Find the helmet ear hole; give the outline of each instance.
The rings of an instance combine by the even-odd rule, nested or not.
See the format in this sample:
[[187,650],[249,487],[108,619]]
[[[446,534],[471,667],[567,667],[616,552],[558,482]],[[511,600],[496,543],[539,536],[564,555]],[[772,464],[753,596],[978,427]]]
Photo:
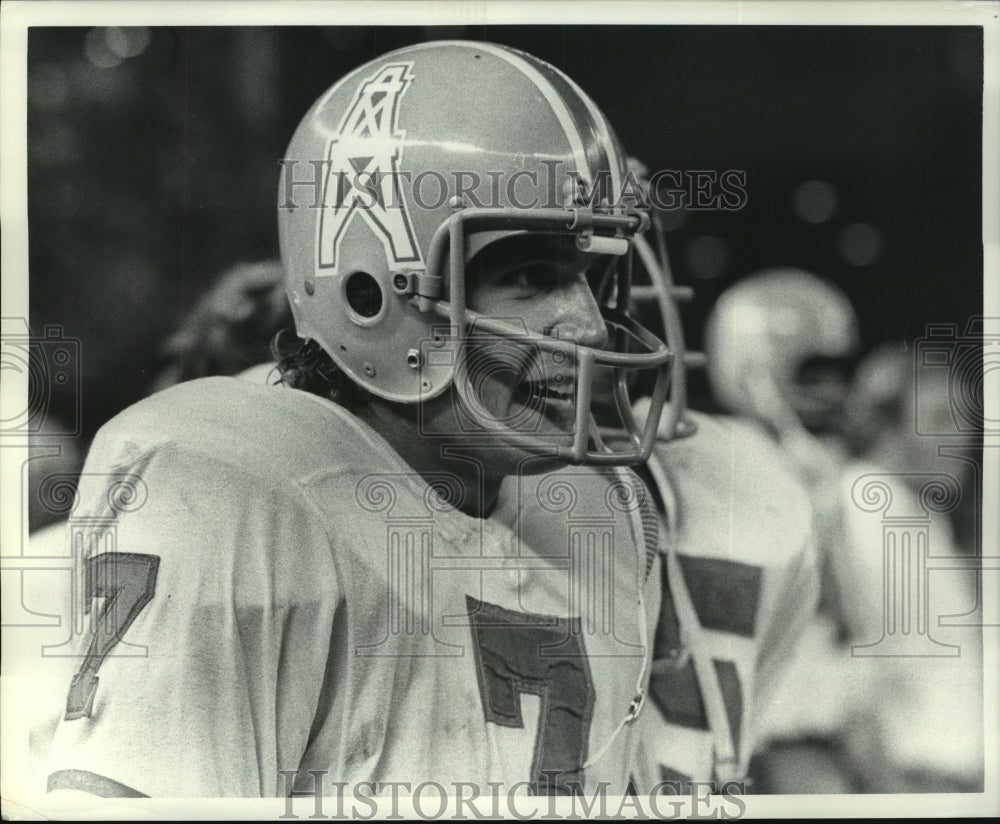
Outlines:
[[382,310],[384,301],[381,287],[375,278],[366,272],[360,271],[349,274],[344,280],[344,297],[352,311],[365,320],[377,317]]

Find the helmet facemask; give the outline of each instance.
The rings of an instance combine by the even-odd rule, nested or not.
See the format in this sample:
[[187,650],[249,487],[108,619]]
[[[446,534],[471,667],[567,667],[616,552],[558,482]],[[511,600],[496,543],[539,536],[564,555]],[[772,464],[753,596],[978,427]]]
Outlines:
[[[635,233],[648,225],[644,214],[637,212],[617,215],[554,209],[527,212],[515,210],[461,209],[441,226],[432,244],[425,276],[394,280],[394,288],[421,310],[447,321],[421,347],[417,362],[454,357],[453,380],[460,434],[468,445],[499,440],[533,454],[550,455],[567,462],[612,465],[638,464],[646,459],[655,439],[657,422],[668,388],[672,355],[668,348],[620,307],[627,307],[631,278],[631,249]],[[507,240],[559,236],[575,246],[575,255],[614,263],[591,275],[591,285],[606,335],[606,343],[598,348],[553,330],[530,329],[522,317],[486,315],[470,306],[477,262]],[[640,426],[633,415],[628,373],[649,370],[657,413]],[[594,414],[596,407],[615,410],[615,426],[626,436],[605,444],[600,437]],[[511,404],[502,411],[483,394],[487,386],[506,385]],[[504,233],[467,265],[467,250],[481,235],[494,236],[499,230]],[[418,292],[420,281],[442,285],[443,298],[433,299]],[[440,395],[445,387],[428,388],[424,401]],[[595,390],[610,393],[610,398],[595,397]]]

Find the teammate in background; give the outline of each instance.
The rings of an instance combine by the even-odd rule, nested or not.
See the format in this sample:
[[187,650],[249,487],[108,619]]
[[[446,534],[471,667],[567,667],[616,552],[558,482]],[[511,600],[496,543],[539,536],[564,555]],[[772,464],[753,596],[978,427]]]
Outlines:
[[186,380],[217,375],[234,375],[271,361],[271,346],[277,333],[290,325],[291,316],[284,287],[284,274],[280,260],[267,260],[258,262],[239,264],[226,271],[199,301],[180,327],[165,343],[160,354],[166,363],[153,383],[152,391],[159,391]]
[[709,383],[717,401],[730,412],[758,423],[789,453],[809,484],[824,484],[847,454],[842,425],[853,372],[861,350],[857,319],[847,296],[832,284],[801,269],[783,267],[758,272],[739,281],[720,296],[706,323],[705,342]]
[[[847,407],[847,439],[851,453],[859,459],[901,474],[949,472],[964,491],[959,506],[948,514],[955,539],[946,541],[961,555],[973,555],[977,552],[975,530],[978,501],[970,486],[973,480],[971,459],[979,445],[975,433],[962,434],[955,426],[952,408],[952,392],[966,393],[969,389],[940,368],[929,368],[920,362],[916,348],[911,344],[883,344],[867,354],[858,366]],[[946,438],[918,434],[918,415],[921,419],[923,432],[954,433]],[[938,453],[943,440],[957,460],[949,460]]]
[[[867,690],[869,713],[859,713],[857,724],[869,740],[877,740],[891,771],[875,770],[875,775],[887,789],[914,792],[973,792],[982,790],[984,749],[981,584],[974,564],[961,563],[975,554],[974,533],[962,519],[975,520],[979,514],[971,470],[976,442],[975,435],[939,437],[918,434],[918,402],[925,432],[955,432],[951,416],[951,391],[963,391],[943,370],[923,366],[916,347],[885,344],[871,351],[858,366],[847,407],[853,457],[841,476],[841,498],[845,501],[843,527],[846,538],[843,547],[853,560],[835,567],[838,588],[853,595],[845,620],[849,635],[859,643],[875,643],[882,633],[874,630],[884,619],[884,576],[879,552],[881,523],[849,503],[856,479],[889,473],[899,479],[893,486],[893,513],[926,511],[918,502],[925,481],[950,479],[960,500],[949,512],[930,511],[928,552],[952,568],[933,568],[926,573],[929,636],[941,646],[927,652],[947,653],[942,657],[875,658],[856,686]],[[943,439],[949,447],[944,454],[938,453]]]
[[856,710],[858,690],[849,687],[843,619],[850,607],[842,603],[833,568],[844,563],[839,480],[849,458],[841,428],[860,341],[856,316],[847,297],[837,287],[805,271],[788,267],[762,271],[740,280],[721,295],[708,318],[705,333],[706,371],[715,400],[735,415],[756,425],[782,447],[812,499],[821,554],[822,608],[809,620],[789,661],[789,675],[757,721],[761,748],[752,767],[755,791],[769,793],[823,792],[828,793],[861,791],[852,778],[856,760],[859,774],[868,772],[875,754],[867,744],[860,752],[848,752],[844,739],[845,716]]
[[[807,626],[790,661],[789,672],[758,721],[762,747],[752,770],[758,792],[907,792],[937,788],[970,788],[975,785],[976,735],[968,738],[970,723],[941,724],[942,720],[975,722],[975,687],[935,708],[931,693],[940,698],[940,684],[967,683],[974,653],[959,664],[950,659],[943,678],[935,661],[852,656],[852,646],[876,642],[882,634],[884,617],[883,528],[880,517],[861,512],[851,498],[855,481],[867,474],[899,473],[904,463],[883,453],[890,430],[873,430],[875,404],[863,404],[853,382],[859,344],[856,319],[847,297],[831,284],[801,270],[780,269],[748,277],[723,294],[708,321],[706,336],[707,373],[717,400],[738,415],[753,420],[785,448],[812,498],[824,574],[821,609]],[[952,587],[933,604],[939,614],[966,612],[973,601]],[[939,516],[934,532],[934,553],[951,551],[947,526]],[[874,461],[855,460],[850,451],[865,431]],[[892,485],[896,503],[905,512],[909,493],[903,480]],[[901,418],[892,425],[903,432]],[[862,369],[858,387],[866,384]]]
[[[109,515],[106,484],[81,485],[81,511],[105,519],[85,534],[92,595],[105,598],[97,623],[113,629],[81,639],[85,656],[69,688],[50,762],[49,787],[110,795],[276,795],[313,791],[318,770],[331,782],[473,782],[484,792],[566,793],[607,783],[610,792],[648,792],[664,780],[737,780],[746,764],[753,698],[813,589],[809,508],[790,476],[769,473],[766,444],[712,423],[671,450],[682,402],[657,433],[674,352],[627,316],[631,249],[647,218],[622,196],[626,171],[617,141],[595,104],[558,70],[521,52],[488,44],[456,42],[409,47],[374,60],[329,89],[304,118],[285,158],[278,210],[286,284],[301,341],[282,360],[280,386],[225,379],[195,380],[161,392],[122,413],[100,432],[87,466],[140,478],[139,494]],[[482,186],[435,207],[401,187],[401,173],[477,171]],[[556,203],[524,208],[486,172],[556,174],[571,180]],[[332,167],[323,211],[294,207],[304,171],[325,158]],[[614,438],[603,438],[590,414],[601,380],[614,387]],[[628,376],[649,372],[652,396],[635,416]],[[633,470],[656,451],[651,492]],[[147,655],[116,656],[124,644]],[[111,532],[114,551],[95,548]],[[732,472],[734,447],[746,471]],[[746,534],[733,547],[732,523]]]

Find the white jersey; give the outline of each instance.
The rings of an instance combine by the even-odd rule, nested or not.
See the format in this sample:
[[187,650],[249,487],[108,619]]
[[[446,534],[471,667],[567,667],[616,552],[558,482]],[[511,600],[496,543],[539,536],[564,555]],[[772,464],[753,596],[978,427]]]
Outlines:
[[87,788],[108,780],[148,796],[284,796],[292,786],[309,793],[317,770],[331,783],[462,781],[556,793],[602,781],[623,790],[637,742],[635,727],[621,724],[647,675],[647,639],[658,609],[658,578],[650,605],[643,596],[650,566],[631,474],[578,469],[514,482],[496,518],[472,519],[450,504],[454,477],[421,478],[373,430],[334,404],[303,392],[216,377],[181,385],[140,402],[104,427],[91,450],[69,532],[86,552],[94,627],[80,642],[87,651],[68,693],[49,763],[49,786]]
[[91,628],[80,640],[81,660],[61,711],[49,765],[49,786],[107,791],[107,782],[150,796],[269,796],[312,791],[316,773],[334,786],[472,782],[487,791],[588,792],[603,782],[610,792],[648,792],[665,779],[706,781],[741,777],[749,756],[755,707],[764,683],[796,631],[796,617],[815,603],[807,505],[769,452],[747,432],[704,418],[697,437],[657,447],[654,476],[661,516],[648,489],[630,471],[569,467],[553,473],[508,478],[493,516],[472,519],[454,506],[461,491],[449,473],[420,477],[371,428],[333,403],[303,392],[216,377],[180,385],[139,403],[109,423],[94,442],[67,535],[86,557]]
[[[817,614],[808,625],[791,659],[791,668],[761,719],[769,740],[826,736],[848,743],[860,764],[880,786],[900,787],[905,774],[918,776],[916,786],[928,776],[946,777],[970,788],[983,780],[983,665],[973,558],[963,559],[956,546],[947,514],[940,510],[948,489],[939,476],[889,472],[869,462],[844,462],[815,492],[815,509],[826,514],[821,537],[839,610],[832,616]],[[910,483],[928,481],[927,491],[941,496],[927,504]]]

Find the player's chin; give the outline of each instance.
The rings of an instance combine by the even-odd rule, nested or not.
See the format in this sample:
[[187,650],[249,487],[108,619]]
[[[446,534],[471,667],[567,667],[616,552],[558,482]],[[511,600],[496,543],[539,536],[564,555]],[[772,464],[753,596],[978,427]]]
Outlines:
[[492,391],[480,391],[476,398],[480,409],[491,420],[477,424],[482,435],[496,435],[488,439],[496,464],[512,462],[530,474],[555,469],[569,462],[562,456],[573,446],[576,417],[575,399],[571,393],[560,396],[539,394],[536,387],[527,384],[512,387],[495,385],[484,387]]
[[555,471],[573,463],[567,456],[575,443],[573,417],[560,416],[557,421],[543,415],[537,426],[530,433],[526,432],[520,433],[530,439],[531,446],[522,449],[526,456],[523,462],[524,474],[537,474],[543,472]]
[[530,449],[537,454],[544,454],[558,450],[564,452],[573,446],[575,430],[575,413],[573,409],[555,409],[547,408],[543,410],[529,410],[518,422],[518,426],[513,429],[520,441],[530,443]]

